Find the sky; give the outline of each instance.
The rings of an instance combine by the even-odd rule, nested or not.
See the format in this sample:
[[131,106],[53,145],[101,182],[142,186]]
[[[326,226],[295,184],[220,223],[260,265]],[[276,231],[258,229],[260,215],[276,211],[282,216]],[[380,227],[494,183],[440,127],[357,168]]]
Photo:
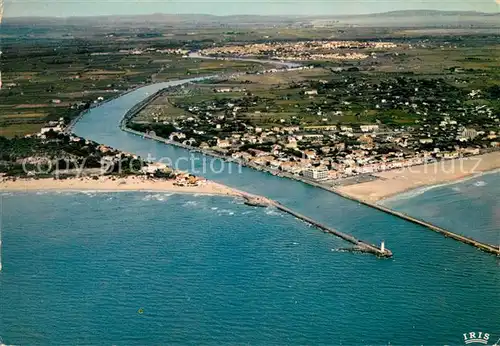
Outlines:
[[346,0],[4,0],[4,17],[33,16],[54,16],[58,17],[79,16],[148,14],[153,13],[191,14],[195,13],[200,14],[226,15],[241,14],[277,15],[317,15],[362,14],[400,10],[428,9],[435,10],[460,10],[499,13],[499,0],[364,0],[360,1]]

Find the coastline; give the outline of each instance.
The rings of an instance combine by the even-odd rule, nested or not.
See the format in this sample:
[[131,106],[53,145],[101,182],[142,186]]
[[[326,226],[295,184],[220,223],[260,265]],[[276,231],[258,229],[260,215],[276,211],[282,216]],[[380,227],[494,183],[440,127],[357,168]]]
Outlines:
[[7,192],[57,191],[86,191],[109,192],[166,192],[190,194],[197,194],[221,196],[236,197],[244,197],[241,191],[210,181],[206,181],[198,186],[179,186],[175,185],[173,180],[150,179],[142,177],[132,176],[124,178],[101,177],[97,180],[89,178],[72,178],[60,180],[52,179],[32,179],[0,180],[0,191]]
[[[421,226],[444,236],[474,247],[484,252],[500,256],[500,249],[490,244],[483,243],[463,235],[455,233],[425,221],[394,210],[387,207],[380,203],[382,199],[370,200],[363,195],[356,195],[348,193],[337,187],[330,187],[315,181],[307,180],[300,177],[287,174],[278,174],[282,178],[286,178],[301,182],[333,193],[343,198],[350,200]],[[457,161],[461,162],[466,161],[470,163],[474,160],[482,162],[481,172],[475,163],[471,170],[464,175],[460,174],[456,177],[447,177],[439,174],[439,169],[434,173],[444,180],[442,184],[429,182],[431,183],[414,187],[409,187],[406,191],[413,191],[426,186],[430,188],[456,183],[464,180],[471,179],[483,174],[494,173],[500,170],[500,151],[486,154],[479,155],[463,159],[459,159],[436,162],[433,165],[449,165],[453,166]],[[121,130],[136,135],[197,152],[214,157],[219,157],[228,161],[235,161],[252,169],[274,174],[272,171],[263,167],[256,167],[237,160],[232,160],[228,157],[222,156],[212,152],[195,148],[155,136],[149,136],[143,133],[127,128],[124,121],[120,125]],[[385,180],[378,179],[373,182],[357,184],[351,186],[359,186],[364,184],[377,183],[377,186],[385,188]],[[425,168],[432,165],[423,165],[408,167],[404,169],[408,171]],[[396,178],[402,170],[393,170],[380,173],[378,174],[394,174]],[[392,197],[399,196],[406,190],[395,191]],[[246,198],[252,198],[251,195],[241,192],[241,197]],[[494,156],[496,160],[488,161],[490,156]],[[269,202],[266,198],[258,197],[262,199]],[[276,207],[281,205],[274,203]],[[442,173],[447,173],[444,169]]]
[[485,176],[493,174],[500,174],[500,168],[494,168],[494,169],[486,171],[474,173],[470,175],[456,180],[452,180],[437,184],[433,185],[426,185],[414,188],[380,199],[375,203],[383,205],[387,202],[395,200],[410,198],[414,197],[431,190],[442,187],[450,186],[463,183],[472,180]]
[[[184,148],[188,150],[201,153],[205,155],[216,157],[229,161],[236,162],[254,169],[267,172],[274,175],[284,177],[329,191],[339,196],[356,202],[419,225],[445,236],[475,247],[485,252],[500,256],[500,249],[489,244],[482,243],[462,235],[454,233],[424,221],[385,207],[375,202],[383,197],[376,197],[374,201],[347,193],[336,187],[331,186],[297,176],[285,174],[281,172],[271,170],[265,167],[258,167],[221,154],[193,147],[141,132],[135,131],[127,127],[127,121],[150,102],[152,98],[157,97],[159,93],[168,88],[168,86],[146,98],[128,110],[121,119],[118,126],[120,130],[145,138]],[[436,174],[439,178],[429,179],[423,183],[416,179],[408,179],[403,176],[406,180],[412,182],[407,186],[398,188],[385,196],[400,194],[406,190],[412,190],[425,185],[434,185],[444,182],[456,181],[479,172],[485,172],[500,167],[500,152],[495,152],[488,154],[475,156],[457,161],[464,162],[478,161],[485,163],[481,158],[486,158],[491,155],[496,157],[492,166],[489,160],[480,170],[475,162],[468,171],[463,169],[463,166],[458,167],[466,174],[461,173],[452,177],[446,176],[450,171],[447,169],[443,169],[441,174],[437,174],[440,170],[436,168]],[[262,197],[253,196],[240,191],[238,196],[247,199],[256,198],[256,205],[267,204],[278,206],[279,204]],[[378,183],[382,182],[383,189],[387,188],[385,181],[389,179],[383,175],[387,174],[396,174],[396,177],[402,174],[402,170],[394,170],[373,175],[379,177],[376,181]],[[457,160],[447,160],[435,162],[436,167],[439,165],[445,166],[450,165],[450,161],[456,164]],[[413,166],[405,169],[409,172],[414,172],[417,166]],[[421,178],[422,172],[418,172],[416,178]],[[423,165],[424,168],[432,167],[432,165]],[[452,173],[458,171],[453,169],[454,164],[452,164]],[[376,250],[385,253],[382,248]],[[359,183],[357,186],[364,185]]]
[[500,171],[500,152],[492,152],[490,153],[464,158],[436,162],[431,164],[415,166],[373,174],[377,179],[373,181],[336,188],[341,192],[353,198],[373,203],[380,203],[389,199],[393,198],[422,189],[429,189],[462,182],[471,179],[473,179],[485,174],[493,174]]

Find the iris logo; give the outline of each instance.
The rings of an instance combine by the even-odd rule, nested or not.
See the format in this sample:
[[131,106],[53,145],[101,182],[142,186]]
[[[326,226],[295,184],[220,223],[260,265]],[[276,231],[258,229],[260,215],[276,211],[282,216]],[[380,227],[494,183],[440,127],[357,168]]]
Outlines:
[[465,344],[467,345],[472,344],[482,344],[486,345],[487,344],[490,337],[490,333],[476,332],[471,332],[467,333],[463,334]]

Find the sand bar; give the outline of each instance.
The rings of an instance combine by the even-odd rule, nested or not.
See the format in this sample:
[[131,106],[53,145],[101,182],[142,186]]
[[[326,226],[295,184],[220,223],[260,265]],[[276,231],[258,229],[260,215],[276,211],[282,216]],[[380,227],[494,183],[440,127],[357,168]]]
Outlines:
[[369,182],[346,186],[338,188],[340,191],[354,198],[370,202],[376,202],[417,188],[448,183],[479,175],[485,172],[492,171],[500,168],[500,151],[466,158],[451,160],[447,160],[430,164],[415,166],[373,174],[380,179]]
[[49,179],[20,179],[12,180],[0,179],[0,191],[13,191],[17,192],[40,191],[98,191],[115,192],[138,191],[173,192],[176,193],[189,193],[213,195],[228,196],[241,196],[242,192],[211,181],[206,181],[198,186],[179,186],[175,185],[173,180],[150,179],[142,177],[133,176],[124,178],[100,177],[96,180],[89,178],[74,178],[61,180]]

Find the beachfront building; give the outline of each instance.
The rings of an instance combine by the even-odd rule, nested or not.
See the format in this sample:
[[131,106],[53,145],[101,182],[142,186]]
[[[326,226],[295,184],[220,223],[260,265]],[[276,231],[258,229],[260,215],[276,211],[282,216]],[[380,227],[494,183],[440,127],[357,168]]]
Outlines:
[[314,180],[324,180],[328,179],[329,175],[327,169],[318,167],[319,168],[313,168],[305,170],[303,172],[304,177]]

